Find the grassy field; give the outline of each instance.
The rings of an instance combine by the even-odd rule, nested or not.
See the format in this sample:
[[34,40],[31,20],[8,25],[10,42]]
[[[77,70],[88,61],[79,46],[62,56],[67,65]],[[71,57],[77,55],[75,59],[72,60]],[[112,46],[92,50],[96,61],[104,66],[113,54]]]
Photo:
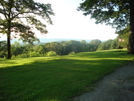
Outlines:
[[74,96],[81,94],[82,92],[86,92],[92,90],[94,86],[94,83],[99,80],[106,75],[112,72],[117,68],[122,65],[124,65],[129,61],[133,59],[134,57],[133,55],[126,54],[126,51],[119,52],[112,50],[114,51],[109,51],[87,52],[79,53],[72,55],[65,56],[49,57],[42,57],[30,58],[16,59],[8,60],[4,59],[0,59],[0,101],[64,101],[68,100]]

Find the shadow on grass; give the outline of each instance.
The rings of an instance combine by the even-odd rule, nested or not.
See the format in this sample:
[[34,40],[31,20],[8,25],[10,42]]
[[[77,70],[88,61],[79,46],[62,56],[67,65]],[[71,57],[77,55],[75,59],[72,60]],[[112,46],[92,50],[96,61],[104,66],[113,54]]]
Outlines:
[[[17,66],[8,67],[4,68],[0,68],[0,100],[17,101],[27,101],[25,100],[34,101],[64,101],[73,96],[75,96],[82,93],[83,92],[90,91],[94,83],[99,79],[108,74],[112,72],[116,69],[116,67],[120,66],[123,62],[122,60],[107,59],[93,60],[85,60],[65,59],[58,59],[54,60],[47,61],[41,60],[36,60],[35,62],[28,64]],[[98,57],[100,57],[100,55],[98,52]],[[89,54],[86,54],[86,58],[87,56]],[[103,54],[103,58],[104,56],[106,54]],[[112,57],[111,55],[110,58]]]

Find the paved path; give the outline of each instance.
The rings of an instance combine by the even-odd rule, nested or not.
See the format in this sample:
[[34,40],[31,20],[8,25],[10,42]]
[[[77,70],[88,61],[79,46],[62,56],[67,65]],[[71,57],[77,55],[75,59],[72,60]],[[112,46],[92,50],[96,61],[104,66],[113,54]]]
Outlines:
[[131,63],[127,65],[122,67],[123,68],[119,68],[118,70],[111,74],[107,76],[102,80],[98,83],[97,84],[95,90],[91,92],[87,93],[83,93],[82,95],[78,96],[73,99],[75,101],[134,101],[134,63]]

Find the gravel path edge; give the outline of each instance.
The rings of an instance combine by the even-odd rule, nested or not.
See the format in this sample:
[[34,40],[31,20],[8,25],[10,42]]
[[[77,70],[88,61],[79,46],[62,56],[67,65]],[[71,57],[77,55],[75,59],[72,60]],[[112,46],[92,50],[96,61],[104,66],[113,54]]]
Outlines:
[[97,84],[94,91],[89,92],[85,93],[82,94],[82,95],[74,97],[73,100],[74,101],[134,101],[134,63],[129,63],[129,64],[118,69],[114,72],[112,74],[108,75],[105,77],[98,83]]

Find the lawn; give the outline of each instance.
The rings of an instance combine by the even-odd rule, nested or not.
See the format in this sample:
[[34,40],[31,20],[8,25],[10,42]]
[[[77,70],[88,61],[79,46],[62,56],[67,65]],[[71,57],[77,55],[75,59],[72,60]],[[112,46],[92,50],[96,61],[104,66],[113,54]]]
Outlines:
[[114,50],[109,51],[87,52],[78,53],[73,55],[60,56],[54,57],[46,57],[24,58],[7,60],[5,59],[0,59],[0,101],[67,101],[71,98],[84,92],[90,91],[93,90],[94,84],[95,82],[99,80],[106,75],[112,72],[119,67],[126,64],[134,58],[134,56],[129,54],[126,54],[126,51],[119,52],[115,50]]

